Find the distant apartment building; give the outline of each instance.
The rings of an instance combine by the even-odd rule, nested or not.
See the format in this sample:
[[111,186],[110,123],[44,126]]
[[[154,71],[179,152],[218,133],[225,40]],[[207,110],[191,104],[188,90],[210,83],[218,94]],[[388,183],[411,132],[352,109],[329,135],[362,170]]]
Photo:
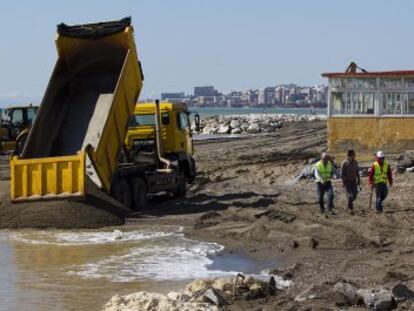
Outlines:
[[248,92],[237,91],[233,91],[223,97],[226,99],[226,106],[230,108],[231,107],[236,108],[249,106],[249,99]]
[[216,96],[218,95],[218,91],[213,87],[215,86],[203,86],[199,87],[194,87],[194,95],[195,97],[206,96]]
[[184,102],[194,106],[203,107],[291,107],[295,108],[306,107],[325,107],[328,96],[328,88],[325,86],[301,87],[294,84],[286,84],[258,89],[252,89],[244,91],[233,91],[227,94],[222,94],[215,89],[214,86],[203,86],[194,88],[194,95],[187,95],[183,92],[167,93],[161,93],[161,99],[173,102]]
[[280,86],[279,86],[275,88],[275,98],[276,104],[279,104],[283,106],[286,104],[286,99],[288,91],[286,87]]
[[246,106],[252,107],[256,106],[256,104],[258,101],[258,91],[256,90],[248,90],[246,94]]
[[265,87],[267,88],[259,89],[258,99],[258,103],[257,101],[258,106],[271,106],[275,104],[275,87]]
[[195,106],[202,107],[227,107],[227,103],[226,98],[225,96],[199,96],[194,98],[192,102],[193,102]]

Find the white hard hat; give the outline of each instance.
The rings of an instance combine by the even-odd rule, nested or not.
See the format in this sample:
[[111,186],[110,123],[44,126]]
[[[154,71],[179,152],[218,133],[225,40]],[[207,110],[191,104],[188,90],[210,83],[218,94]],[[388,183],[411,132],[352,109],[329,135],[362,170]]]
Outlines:
[[384,158],[385,156],[383,152],[384,151],[379,151],[376,153],[376,157],[379,158]]

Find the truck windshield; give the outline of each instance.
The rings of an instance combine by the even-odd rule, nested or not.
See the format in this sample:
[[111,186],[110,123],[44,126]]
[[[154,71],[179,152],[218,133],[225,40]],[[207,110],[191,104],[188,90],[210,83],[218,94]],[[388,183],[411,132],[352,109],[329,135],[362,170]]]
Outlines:
[[[132,116],[129,123],[129,127],[148,126],[155,126],[155,117],[153,114],[143,115],[137,115],[139,114]],[[164,126],[169,124],[169,117],[168,113],[162,113],[161,116],[161,122]]]

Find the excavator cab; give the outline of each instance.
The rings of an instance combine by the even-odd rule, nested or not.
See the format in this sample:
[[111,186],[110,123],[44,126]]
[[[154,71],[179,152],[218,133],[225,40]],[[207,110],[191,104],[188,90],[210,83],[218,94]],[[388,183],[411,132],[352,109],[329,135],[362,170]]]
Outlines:
[[38,108],[39,107],[30,105],[28,106],[23,106],[11,107],[1,110],[0,131],[0,148],[1,152],[14,151],[18,154],[22,152],[27,136],[37,114]]

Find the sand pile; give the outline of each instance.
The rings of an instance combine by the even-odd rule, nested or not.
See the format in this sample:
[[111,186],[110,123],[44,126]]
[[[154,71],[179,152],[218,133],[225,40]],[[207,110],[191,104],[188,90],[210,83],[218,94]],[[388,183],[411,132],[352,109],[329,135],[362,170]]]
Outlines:
[[88,181],[87,186],[87,191],[88,195],[83,199],[24,202],[12,204],[10,201],[9,190],[10,185],[8,181],[1,181],[0,189],[1,193],[0,216],[0,228],[47,228],[70,229],[90,229],[108,226],[115,226],[124,224],[126,216],[128,212],[122,205],[98,189],[92,182]]

